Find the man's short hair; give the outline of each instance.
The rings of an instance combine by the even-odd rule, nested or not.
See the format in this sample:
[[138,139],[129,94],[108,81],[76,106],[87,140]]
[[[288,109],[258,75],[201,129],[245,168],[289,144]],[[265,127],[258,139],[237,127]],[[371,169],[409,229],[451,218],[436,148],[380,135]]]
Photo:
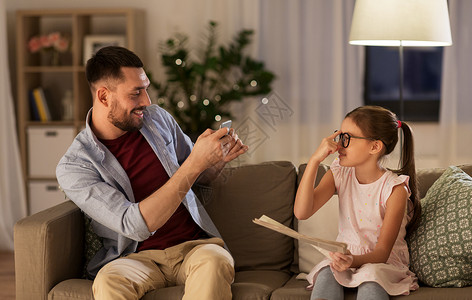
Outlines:
[[110,46],[99,49],[87,62],[86,67],[86,77],[90,86],[99,80],[106,79],[123,79],[123,74],[121,71],[121,67],[129,67],[142,68],[143,64],[140,58],[133,52],[123,47],[115,46]]

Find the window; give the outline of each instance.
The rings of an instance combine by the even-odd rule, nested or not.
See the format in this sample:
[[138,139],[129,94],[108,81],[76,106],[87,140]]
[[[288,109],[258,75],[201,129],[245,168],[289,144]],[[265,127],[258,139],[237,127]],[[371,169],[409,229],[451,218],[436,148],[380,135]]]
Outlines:
[[[404,82],[403,86],[404,112],[403,119],[407,121],[439,121],[440,94],[442,66],[442,47],[427,47],[421,48],[403,47],[403,54],[404,68],[403,72]],[[366,46],[366,64],[364,98],[365,104],[382,106],[391,110],[400,118],[399,83],[399,51],[398,47],[388,47]]]

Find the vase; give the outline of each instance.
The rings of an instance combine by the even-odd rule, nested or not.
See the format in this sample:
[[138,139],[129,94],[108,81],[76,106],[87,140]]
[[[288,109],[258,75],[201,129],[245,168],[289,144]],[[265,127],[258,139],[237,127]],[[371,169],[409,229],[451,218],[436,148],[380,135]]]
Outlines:
[[60,64],[60,56],[58,51],[53,51],[55,50],[51,51],[50,60],[50,65],[53,66],[59,66]]
[[60,53],[58,51],[50,49],[46,49],[41,55],[41,64],[45,66],[57,66],[61,65]]

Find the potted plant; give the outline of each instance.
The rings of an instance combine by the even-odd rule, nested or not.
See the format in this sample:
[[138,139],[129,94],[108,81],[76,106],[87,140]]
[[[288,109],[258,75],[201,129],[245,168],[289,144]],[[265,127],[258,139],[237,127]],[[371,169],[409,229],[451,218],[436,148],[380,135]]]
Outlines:
[[228,104],[235,101],[242,101],[244,97],[252,96],[265,95],[271,92],[271,84],[276,76],[264,67],[264,63],[253,59],[244,53],[244,49],[251,43],[252,30],[241,30],[227,46],[216,46],[216,22],[210,21],[205,42],[201,49],[196,49],[197,59],[193,60],[190,56],[191,51],[188,47],[188,37],[180,33],[164,42],[160,47],[162,62],[167,77],[163,83],[155,81],[152,74],[148,74],[152,86],[157,92],[157,103],[171,113],[179,124],[184,132],[194,138],[208,128],[214,128],[215,123],[225,119],[230,119],[234,118],[229,109]]

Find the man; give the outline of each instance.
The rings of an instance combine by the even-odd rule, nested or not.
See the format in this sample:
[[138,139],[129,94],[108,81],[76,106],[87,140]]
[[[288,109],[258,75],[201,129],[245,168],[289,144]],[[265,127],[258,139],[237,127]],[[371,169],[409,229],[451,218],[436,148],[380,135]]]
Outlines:
[[86,74],[93,97],[93,106],[86,117],[86,128],[77,136],[57,167],[56,174],[60,185],[71,200],[75,202],[90,220],[95,233],[103,239],[103,246],[87,265],[88,276],[94,277],[93,290],[95,299],[138,299],[151,290],[173,285],[185,284],[185,299],[231,299],[231,286],[234,276],[234,262],[224,245],[217,230],[191,188],[195,183],[205,183],[218,175],[226,163],[246,152],[248,147],[239,140],[232,129],[206,130],[193,145],[168,113],[156,105],[151,105],[147,90],[150,84],[140,59],[133,52],[121,47],[105,47],[100,50],[87,62]]

